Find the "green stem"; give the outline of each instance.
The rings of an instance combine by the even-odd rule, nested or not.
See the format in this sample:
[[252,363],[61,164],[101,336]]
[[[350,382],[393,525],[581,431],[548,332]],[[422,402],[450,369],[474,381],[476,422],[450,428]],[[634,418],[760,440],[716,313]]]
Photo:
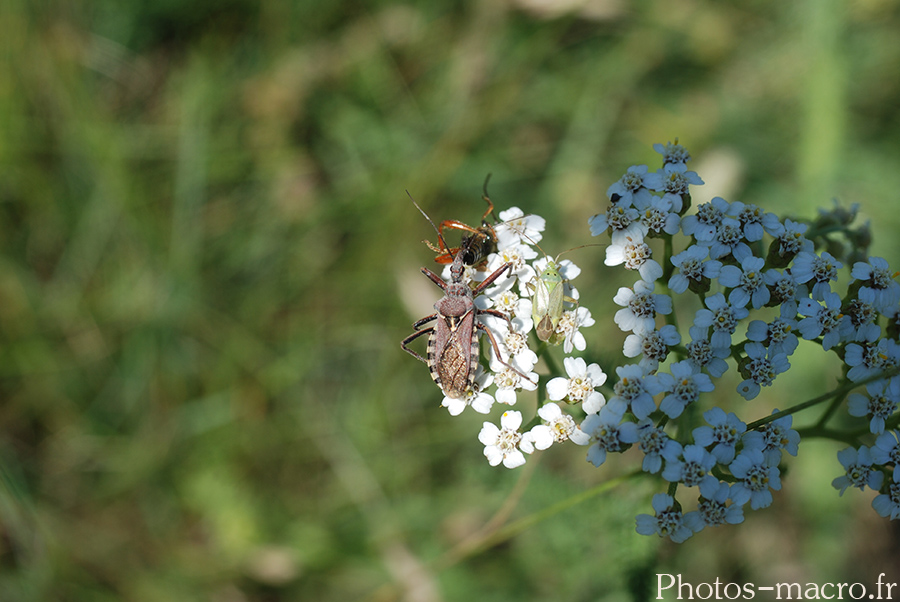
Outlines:
[[824,438],[843,442],[855,447],[859,445],[859,435],[869,432],[866,428],[864,433],[857,434],[857,433],[846,432],[814,426],[815,427],[799,428],[796,430],[802,439],[813,438]]
[[825,425],[846,397],[847,393],[849,393],[849,389],[838,396],[837,394],[832,401],[822,414],[818,421],[816,423],[813,428],[824,428]]
[[[753,430],[785,416],[793,414],[809,407],[812,407],[837,396],[841,396],[856,388],[872,382],[890,377],[900,373],[900,370],[895,369],[855,382],[848,382],[840,386],[833,390],[784,410],[775,413],[755,421],[747,425],[747,430]],[[820,429],[824,432],[826,429]]]
[[678,486],[678,482],[670,482],[667,489],[667,494],[673,497],[674,498],[677,492]]
[[667,235],[663,237],[664,239],[664,249],[663,266],[664,272],[662,282],[667,284],[673,273],[675,267],[671,260],[673,256],[673,236]]
[[608,491],[643,473],[639,470],[613,478],[585,491],[558,502],[544,509],[521,518],[493,531],[476,541],[464,547],[451,550],[435,562],[435,568],[442,570],[454,565],[460,561],[477,555],[497,545],[510,539],[541,522],[574,506]]
[[551,374],[557,376],[564,376],[565,372],[560,367],[556,360],[549,351],[549,345],[545,342],[541,342],[536,354],[545,361]]

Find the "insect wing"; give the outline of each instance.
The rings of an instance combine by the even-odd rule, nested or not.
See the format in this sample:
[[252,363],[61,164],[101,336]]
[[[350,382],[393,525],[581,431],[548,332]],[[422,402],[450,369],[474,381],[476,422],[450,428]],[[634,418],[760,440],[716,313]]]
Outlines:
[[535,298],[533,302],[533,317],[536,327],[536,334],[541,341],[550,341],[555,329],[561,318],[563,309],[563,280],[555,263],[551,261],[538,277],[535,287]]
[[535,296],[533,302],[533,318],[537,335],[540,340],[547,341],[553,330],[553,326],[548,314],[548,310],[550,303],[550,292],[547,286],[542,279],[538,278],[535,287]]
[[475,313],[470,311],[461,316],[443,316],[433,335],[429,340],[428,359],[432,377],[448,397],[457,399],[465,397],[467,390],[472,386],[477,365],[477,335],[475,331]]

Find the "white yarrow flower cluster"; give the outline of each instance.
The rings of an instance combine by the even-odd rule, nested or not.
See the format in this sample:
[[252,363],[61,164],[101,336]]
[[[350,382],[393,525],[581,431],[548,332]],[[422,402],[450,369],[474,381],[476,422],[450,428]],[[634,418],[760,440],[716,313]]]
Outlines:
[[[653,173],[646,165],[632,167],[606,191],[611,205],[589,220],[591,235],[609,235],[605,264],[630,269],[639,279],[631,286],[618,289],[614,322],[625,334],[623,355],[636,362],[618,367],[611,397],[598,414],[589,414],[580,427],[592,442],[587,459],[599,467],[608,455],[637,445],[644,455],[643,470],[679,487],[700,489],[696,510],[685,511],[671,492],[653,497],[654,515],[642,514],[637,519],[638,533],[664,535],[679,543],[706,526],[742,523],[745,505],[755,510],[772,504],[772,491],[781,489],[780,468],[783,452],[796,456],[801,435],[791,428],[792,410],[759,419],[749,425],[732,412],[714,407],[702,413],[707,425],[692,427],[700,414],[690,410],[719,385],[715,382],[734,365],[742,378],[735,391],[741,399],[752,401],[791,367],[790,358],[802,340],[815,341],[823,351],[836,350],[848,365],[847,382],[865,384],[865,390],[848,395],[848,414],[865,419],[880,445],[846,450],[839,456],[848,473],[834,482],[841,491],[851,486],[882,489],[873,505],[882,516],[900,517],[900,475],[882,488],[885,471],[900,464],[900,432],[886,430],[897,425],[900,402],[900,323],[890,337],[878,325],[879,316],[899,317],[900,287],[886,261],[878,257],[852,263],[850,291],[842,295],[837,284],[847,261],[829,251],[817,251],[812,235],[826,228],[844,227],[848,233],[856,210],[823,212],[813,224],[783,220],[753,204],[727,201],[719,196],[691,210],[690,188],[704,182],[685,166],[691,155],[678,143],[653,146],[663,157],[663,166]],[[680,333],[673,309],[677,295],[695,307],[685,340]],[[669,438],[667,425],[676,423],[679,441]],[[654,238],[668,239],[665,245],[654,245]]]

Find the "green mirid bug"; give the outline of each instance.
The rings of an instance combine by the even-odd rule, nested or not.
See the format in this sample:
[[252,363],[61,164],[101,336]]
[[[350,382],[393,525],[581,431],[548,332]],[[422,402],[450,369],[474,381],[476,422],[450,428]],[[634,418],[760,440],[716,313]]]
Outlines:
[[577,304],[577,299],[565,294],[565,286],[568,281],[560,272],[568,266],[569,278],[575,278],[581,270],[572,264],[565,266],[559,262],[559,257],[563,254],[582,247],[599,245],[583,245],[561,252],[556,258],[552,259],[544,253],[548,264],[536,278],[535,282],[527,284],[534,294],[532,302],[532,316],[535,326],[535,331],[539,339],[553,345],[560,345],[564,339],[564,335],[555,331],[564,313],[564,302]]

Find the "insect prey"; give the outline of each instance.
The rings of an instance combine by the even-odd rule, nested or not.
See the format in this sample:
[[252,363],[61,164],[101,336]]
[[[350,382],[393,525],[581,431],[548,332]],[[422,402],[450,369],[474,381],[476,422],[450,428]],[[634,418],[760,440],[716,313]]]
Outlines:
[[[487,221],[488,216],[493,214],[494,206],[487,192],[487,186],[492,174],[488,174],[483,185],[483,200],[489,205],[481,219],[481,226],[475,228],[457,220],[443,220],[437,228],[439,240],[439,246],[435,245],[429,241],[425,241],[431,250],[440,254],[434,259],[438,264],[451,264],[456,256],[462,254],[462,263],[467,266],[471,266],[483,270],[489,255],[497,251],[497,234],[494,228],[496,217],[493,224]],[[443,236],[444,229],[454,229],[469,232],[462,237],[459,247],[449,248]]]

